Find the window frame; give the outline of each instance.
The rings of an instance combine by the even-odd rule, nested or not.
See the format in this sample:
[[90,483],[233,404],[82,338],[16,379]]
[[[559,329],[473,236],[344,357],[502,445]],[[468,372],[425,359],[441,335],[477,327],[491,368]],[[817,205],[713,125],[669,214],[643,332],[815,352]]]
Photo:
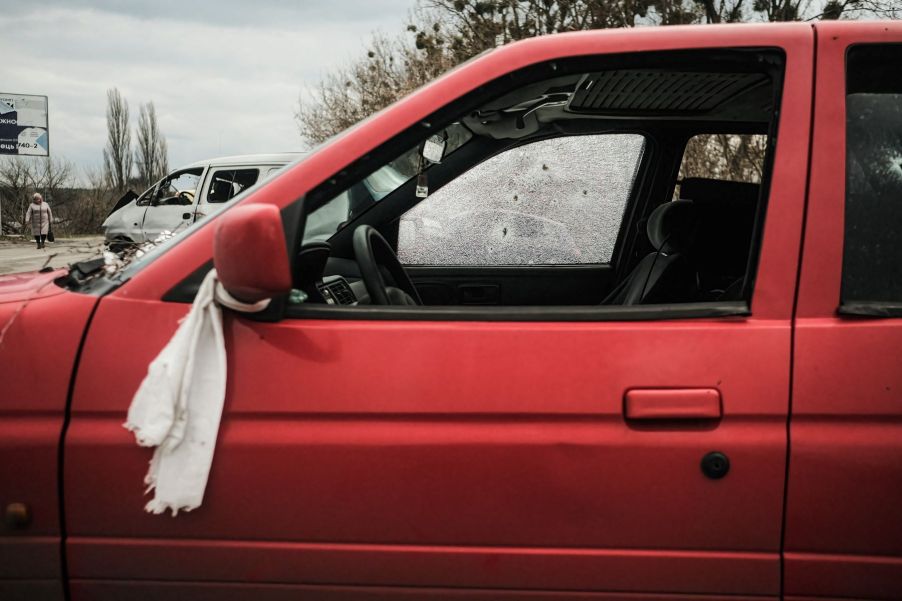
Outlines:
[[[772,74],[773,97],[776,109],[767,125],[768,146],[761,186],[764,202],[760,201],[749,264],[754,273],[746,272],[742,301],[714,301],[658,305],[624,306],[538,306],[534,307],[494,306],[406,307],[285,305],[285,316],[291,318],[440,321],[466,320],[487,321],[599,321],[622,320],[631,321],[718,317],[745,317],[751,315],[751,299],[757,273],[774,164],[777,135],[780,129],[788,64],[784,48],[777,46],[762,49],[780,55],[781,64],[767,70]],[[656,137],[635,121],[630,127],[604,127],[605,120],[597,120],[590,133],[638,133],[646,137],[646,146],[630,195],[610,263],[619,274],[632,266],[632,255],[623,252],[624,238],[628,238],[633,252],[638,233],[626,230],[664,201],[651,186],[655,173],[651,167],[657,156],[655,145]],[[402,149],[413,144],[397,142],[406,136],[422,134],[422,129],[414,127],[398,135],[389,143],[367,155],[311,192],[303,201],[311,204],[310,213],[332,197],[325,190],[342,190],[367,173],[380,157],[390,161],[392,142]],[[581,127],[578,123],[559,126],[553,134],[529,136],[518,140],[504,140],[468,168],[510,149],[545,138],[572,134]],[[444,107],[445,121],[437,114],[427,121],[435,131],[445,127],[465,112],[451,107],[470,104],[468,111],[479,106],[473,99],[479,95],[474,93]],[[396,251],[400,216],[423,199],[416,199],[401,210],[393,221],[378,227]],[[675,165],[667,165],[674,176],[663,185],[671,195],[686,143],[693,134],[708,133],[703,126],[686,136],[678,152]],[[380,223],[374,214],[387,209],[392,203],[380,202],[352,222],[356,225]],[[342,228],[328,242],[342,237],[345,248],[349,246],[351,228]],[[592,269],[601,264],[543,266],[547,268]],[[491,267],[448,266],[457,271],[487,269]],[[403,193],[416,182],[411,180],[387,197]],[[661,51],[670,57],[694,51]],[[466,144],[451,159],[466,157]],[[493,269],[528,269],[530,266],[507,266]],[[623,55],[607,55],[604,59],[618,59]],[[485,86],[483,100],[492,97]],[[560,73],[559,65],[555,63],[552,73]],[[538,70],[553,63],[532,66]],[[446,182],[442,182],[433,189],[439,190]],[[570,59],[577,65],[581,59]]]
[[[602,68],[597,62],[622,61],[624,56],[645,61],[662,53],[668,59],[701,53],[751,50],[768,52],[780,62],[770,62],[770,70],[774,75],[774,102],[778,108],[769,123],[768,132],[781,130],[788,73],[793,72],[795,79],[805,79],[798,65],[787,61],[787,56],[804,57],[805,49],[798,49],[793,41],[749,47],[656,50],[568,57],[529,65],[489,81],[476,90],[440,107],[326,178],[303,196],[281,208],[292,264],[301,243],[306,214],[323,205],[337,192],[349,186],[404,149],[416,144],[425,131],[436,131],[457,120],[460,115],[503,93],[514,81],[518,85],[547,78],[574,70],[585,71]],[[269,309],[254,318],[265,321],[289,319],[436,321],[537,321],[558,322],[635,321],[698,318],[731,318],[751,315],[751,300],[634,306],[540,306],[518,307],[504,306],[472,307],[460,306],[411,308],[376,306],[348,307],[305,304],[289,305],[286,298],[274,299]],[[650,194],[642,188],[654,170],[649,168],[658,153],[654,147],[655,137],[633,122],[630,128],[616,127],[618,133],[638,132],[647,136],[650,143],[645,155],[645,173],[638,175],[633,190],[633,213],[642,213],[660,203],[665,194],[660,194],[673,180],[657,177]],[[211,265],[208,261],[166,292],[164,300],[182,302],[190,300],[190,293]],[[623,265],[621,239],[634,239],[633,232],[621,231],[612,261]],[[354,224],[373,223],[373,213],[390,203],[378,203]],[[350,227],[338,231],[329,242],[344,237],[342,253],[350,246]],[[375,219],[375,223],[391,243],[391,221]],[[682,154],[678,155],[676,165],[671,161],[672,153],[668,151],[666,169],[676,174]],[[494,153],[518,144],[507,140],[495,146]],[[767,191],[774,167],[771,149],[771,161],[767,168]],[[797,93],[810,88],[793,83],[790,89]],[[333,252],[333,258],[344,260],[347,255]],[[762,249],[759,238],[756,242],[756,256]],[[621,230],[632,222],[624,217]],[[642,208],[634,199],[643,195]],[[666,134],[669,128],[666,123],[659,131]],[[788,147],[797,153],[797,145],[787,143]],[[542,135],[516,142],[534,141]],[[596,124],[592,132],[604,131]],[[798,109],[791,107],[790,114],[799,113]],[[770,133],[770,138],[775,146],[776,136]],[[582,266],[563,267],[576,270]],[[593,64],[588,70],[582,65]]]
[[159,183],[159,181],[152,185],[139,196],[136,200],[136,206],[148,207],[152,206],[152,202],[156,195],[156,189]]

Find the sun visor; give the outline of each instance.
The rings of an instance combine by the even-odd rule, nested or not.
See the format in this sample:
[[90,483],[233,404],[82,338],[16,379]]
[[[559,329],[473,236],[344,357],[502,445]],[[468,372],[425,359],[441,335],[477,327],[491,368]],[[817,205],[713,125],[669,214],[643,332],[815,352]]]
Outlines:
[[579,85],[568,106],[568,110],[577,113],[605,114],[630,113],[704,114],[714,110],[722,104],[754,88],[769,83],[768,75],[760,73],[680,72],[646,69],[604,71],[588,74]]

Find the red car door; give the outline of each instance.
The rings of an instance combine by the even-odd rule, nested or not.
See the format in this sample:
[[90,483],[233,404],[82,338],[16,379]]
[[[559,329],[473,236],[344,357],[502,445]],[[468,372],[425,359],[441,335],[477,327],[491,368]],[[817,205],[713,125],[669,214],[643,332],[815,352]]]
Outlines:
[[[496,51],[455,71],[363,124],[270,182],[241,202],[271,202],[285,208],[333,172],[444,106],[448,101],[521,66],[568,56],[709,47],[779,47],[787,55],[780,134],[751,312],[747,317],[633,321],[525,322],[334,319],[285,319],[269,324],[230,314],[225,321],[229,374],[225,414],[203,507],[175,518],[144,513],[141,480],[150,456],[120,424],[149,362],[172,334],[187,306],[162,300],[169,290],[210,259],[213,217],[100,302],[84,348],[65,448],[67,543],[72,598],[171,598],[175,595],[250,595],[258,599],[305,593],[317,598],[558,598],[565,590],[599,594],[654,593],[653,599],[702,599],[709,595],[779,597],[781,528],[785,471],[792,309],[800,241],[809,135],[813,42],[810,26],[775,26],[602,32],[541,38]],[[641,416],[654,396],[668,389],[686,390],[691,409],[715,418],[686,425],[667,412],[649,426],[624,419],[625,407]],[[723,452],[733,466],[723,479],[706,478],[699,465],[710,452]]]
[[897,599],[902,597],[902,422],[902,323],[898,240],[902,216],[897,208],[902,190],[899,148],[902,53],[902,27],[896,22],[854,24],[818,23],[817,83],[808,210],[796,323],[786,539],[785,594],[795,598],[823,596],[868,599]]

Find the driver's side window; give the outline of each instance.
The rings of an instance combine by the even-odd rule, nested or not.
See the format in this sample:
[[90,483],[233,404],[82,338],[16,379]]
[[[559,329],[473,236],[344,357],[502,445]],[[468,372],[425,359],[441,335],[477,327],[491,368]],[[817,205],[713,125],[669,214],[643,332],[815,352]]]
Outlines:
[[149,188],[139,196],[135,204],[138,206],[150,206],[155,197],[156,185],[155,184]]
[[476,266],[602,264],[610,262],[645,145],[645,137],[635,134],[592,134],[546,139],[505,151],[476,166],[443,187],[408,211],[400,220],[398,255],[401,263],[409,265]]

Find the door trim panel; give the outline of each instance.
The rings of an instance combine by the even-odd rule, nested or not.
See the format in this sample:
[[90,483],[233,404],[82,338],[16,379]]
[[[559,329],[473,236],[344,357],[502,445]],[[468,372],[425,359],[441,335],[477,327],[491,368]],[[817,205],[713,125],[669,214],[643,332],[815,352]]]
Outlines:
[[225,581],[321,584],[350,581],[358,585],[541,589],[546,590],[638,591],[668,593],[708,592],[730,594],[776,595],[779,570],[778,553],[629,549],[585,549],[390,545],[159,539],[100,539],[75,536],[68,541],[72,551],[71,575],[78,579],[103,578],[112,573],[123,579],[167,580],[196,580]]
[[[294,601],[301,599],[316,599],[322,601],[371,601],[420,600],[427,598],[431,601],[510,601],[527,599],[533,601],[777,601],[777,596],[738,596],[730,595],[631,593],[623,592],[544,591],[517,589],[468,589],[456,588],[298,584],[251,584],[231,582],[204,582],[123,580],[78,579],[71,581],[72,599],[90,599],[94,601],[117,601],[139,597],[144,601],[169,601],[180,596],[197,601]],[[834,601],[819,598],[815,601]]]

